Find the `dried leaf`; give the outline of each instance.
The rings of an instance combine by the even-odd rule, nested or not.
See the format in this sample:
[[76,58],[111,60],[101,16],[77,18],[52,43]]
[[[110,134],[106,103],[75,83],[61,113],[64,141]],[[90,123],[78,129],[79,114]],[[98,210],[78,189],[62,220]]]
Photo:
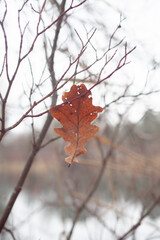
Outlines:
[[86,154],[86,149],[84,147],[88,140],[96,134],[99,128],[95,125],[92,125],[91,122],[97,117],[97,113],[104,111],[101,107],[92,105],[91,91],[88,91],[85,85],[83,84],[78,86],[73,84],[69,92],[64,92],[62,97],[63,103],[54,107],[50,109],[51,115],[57,119],[63,126],[62,128],[54,128],[55,132],[62,137],[66,141],[71,143],[67,146],[65,148],[66,153],[70,156],[64,160],[70,164],[74,161],[77,162],[76,157],[82,154]]

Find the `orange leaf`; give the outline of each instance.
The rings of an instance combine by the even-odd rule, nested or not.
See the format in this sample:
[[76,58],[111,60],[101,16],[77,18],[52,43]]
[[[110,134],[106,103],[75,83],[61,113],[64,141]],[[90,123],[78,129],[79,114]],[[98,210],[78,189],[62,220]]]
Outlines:
[[55,132],[62,137],[66,141],[71,143],[67,146],[65,148],[66,153],[70,156],[64,160],[70,164],[74,161],[77,162],[75,157],[86,153],[86,149],[84,147],[88,140],[96,134],[99,128],[95,125],[92,125],[91,122],[97,117],[97,113],[104,111],[101,107],[92,105],[91,91],[88,91],[85,85],[83,84],[78,86],[73,84],[69,92],[64,92],[62,96],[63,103],[54,107],[50,109],[51,115],[57,119],[63,126],[62,128],[54,128]]

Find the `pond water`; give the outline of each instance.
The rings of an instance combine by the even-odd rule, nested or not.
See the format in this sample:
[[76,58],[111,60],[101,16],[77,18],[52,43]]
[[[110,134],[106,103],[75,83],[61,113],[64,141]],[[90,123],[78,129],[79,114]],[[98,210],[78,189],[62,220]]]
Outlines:
[[[48,206],[44,205],[40,199],[34,199],[29,198],[27,194],[22,193],[19,197],[14,207],[11,215],[9,219],[9,226],[14,228],[14,234],[17,240],[60,240],[64,240],[72,225],[72,218],[63,218],[63,214],[59,214],[55,207]],[[142,208],[141,204],[139,203],[134,204],[130,202],[128,203],[122,199],[114,206],[114,208],[102,209],[98,214],[101,220],[99,220],[95,217],[84,217],[78,221],[75,228],[72,236],[72,240],[105,240],[107,239],[112,240],[116,240],[120,236],[126,232],[134,223],[136,223],[141,214]],[[160,239],[160,217],[155,219],[151,219],[150,217],[146,217],[142,224],[139,227],[135,233],[134,237],[133,239],[133,235],[127,238],[128,239],[143,240]],[[0,240],[7,240],[12,239],[8,234],[0,236]],[[109,230],[112,228],[113,232]]]

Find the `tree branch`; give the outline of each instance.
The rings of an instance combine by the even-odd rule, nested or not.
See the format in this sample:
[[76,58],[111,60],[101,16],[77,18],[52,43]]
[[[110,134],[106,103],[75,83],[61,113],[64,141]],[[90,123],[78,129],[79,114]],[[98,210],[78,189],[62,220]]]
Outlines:
[[[32,151],[28,159],[24,168],[11,196],[8,203],[7,204],[1,219],[0,222],[0,233],[4,227],[16,200],[23,187],[25,181],[28,175],[35,158],[36,155],[39,151],[41,147],[41,145],[44,139],[50,125],[53,119],[49,112],[47,118],[41,131],[41,132],[37,141],[33,147]],[[61,16],[64,11],[66,0],[64,0],[62,1],[61,10]],[[57,96],[55,93],[52,98],[52,106],[53,104],[55,105],[57,100]],[[58,34],[57,34],[54,39],[54,46],[58,45],[57,44],[59,33],[58,29],[57,31]],[[51,79],[53,88],[56,83],[56,79],[54,78],[55,79]],[[62,19],[60,17],[60,24],[57,24],[57,28],[61,28]],[[52,54],[54,58],[54,53],[52,50]],[[54,51],[56,51],[56,47],[55,46]],[[54,71],[54,67],[53,65],[53,69]]]
[[116,240],[123,240],[125,239],[139,227],[144,219],[145,218],[146,218],[157,205],[159,202],[160,204],[160,196],[156,198],[156,199],[148,209],[139,219],[136,224],[135,224],[124,234],[119,238]]

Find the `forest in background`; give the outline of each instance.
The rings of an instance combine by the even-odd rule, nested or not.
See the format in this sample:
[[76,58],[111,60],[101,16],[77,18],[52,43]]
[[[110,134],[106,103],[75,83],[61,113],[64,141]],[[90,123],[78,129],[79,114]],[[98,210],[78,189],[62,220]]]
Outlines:
[[[108,202],[116,203],[119,198],[123,198],[127,200],[145,202],[146,205],[160,193],[160,174],[159,176],[160,166],[159,158],[160,152],[160,115],[149,109],[138,123],[126,122],[120,126],[117,136],[117,141],[114,147],[114,152],[107,165],[103,179],[97,192],[98,198],[102,205]],[[104,153],[108,151],[113,133],[116,126],[112,126],[108,119],[105,128],[100,130],[100,133],[87,143],[87,154],[80,158],[80,164],[74,163],[69,169],[64,161],[65,155],[64,149],[65,143],[63,139],[59,138],[53,143],[51,142],[47,147],[43,148],[37,157],[27,181],[25,190],[31,196],[38,196],[41,192],[45,191],[49,192],[52,188],[57,190],[57,188],[61,189],[63,197],[65,195],[66,185],[70,184],[65,182],[70,178],[69,182],[75,185],[77,184],[73,192],[77,198],[82,197],[82,193],[86,194],[87,190],[93,182],[101,164],[97,142],[100,141],[102,144]],[[0,162],[1,196],[5,196],[6,192],[11,188],[13,183],[22,170],[27,156],[32,144],[32,138],[30,134],[27,135],[18,135],[11,141],[5,143],[0,146],[1,157]],[[53,124],[50,133],[47,138],[50,139],[53,132],[53,128],[55,124]],[[159,216],[159,212],[156,207],[155,213],[150,216]],[[100,127],[104,120],[102,117],[98,122]],[[59,200],[57,195],[57,200],[52,204],[58,204]],[[81,177],[83,174],[83,180]]]

